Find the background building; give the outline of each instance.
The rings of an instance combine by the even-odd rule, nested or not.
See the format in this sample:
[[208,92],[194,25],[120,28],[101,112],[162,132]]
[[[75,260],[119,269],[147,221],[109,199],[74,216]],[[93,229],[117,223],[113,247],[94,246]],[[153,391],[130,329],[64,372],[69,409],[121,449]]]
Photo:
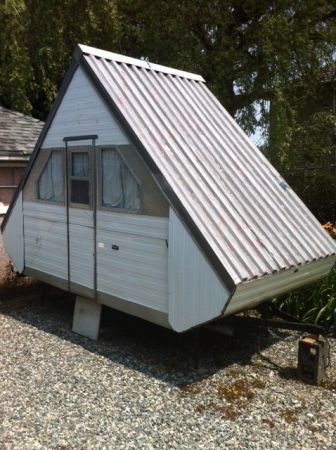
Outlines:
[[5,213],[10,202],[14,191],[20,180],[23,170],[27,163],[34,148],[37,139],[43,126],[43,122],[26,115],[16,112],[0,106],[0,214]]

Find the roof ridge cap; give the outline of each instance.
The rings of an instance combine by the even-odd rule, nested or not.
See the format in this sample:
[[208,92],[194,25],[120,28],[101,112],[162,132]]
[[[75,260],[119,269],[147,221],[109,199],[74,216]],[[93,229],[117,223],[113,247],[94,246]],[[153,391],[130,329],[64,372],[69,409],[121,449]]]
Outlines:
[[204,78],[201,75],[181,70],[175,69],[170,67],[152,63],[147,60],[138,59],[123,55],[100,49],[81,44],[78,44],[77,48],[75,49],[74,56],[78,61],[82,55],[91,55],[100,58],[121,63],[132,65],[154,71],[172,75],[201,82],[205,82]]

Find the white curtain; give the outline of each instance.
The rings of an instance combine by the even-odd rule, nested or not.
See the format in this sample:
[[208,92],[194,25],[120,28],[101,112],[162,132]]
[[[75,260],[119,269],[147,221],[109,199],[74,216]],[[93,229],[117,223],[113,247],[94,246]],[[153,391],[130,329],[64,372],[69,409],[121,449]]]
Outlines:
[[75,176],[84,177],[88,177],[89,175],[89,165],[88,154],[87,152],[83,153],[75,152],[73,153],[72,154],[72,175]]
[[38,198],[46,201],[63,202],[64,200],[64,178],[63,157],[61,152],[57,152],[53,151],[51,155],[43,172],[39,180],[38,187]]
[[139,209],[140,204],[139,197],[139,189],[138,184],[134,177],[116,150],[108,149],[102,149],[102,203],[104,207],[124,209]]

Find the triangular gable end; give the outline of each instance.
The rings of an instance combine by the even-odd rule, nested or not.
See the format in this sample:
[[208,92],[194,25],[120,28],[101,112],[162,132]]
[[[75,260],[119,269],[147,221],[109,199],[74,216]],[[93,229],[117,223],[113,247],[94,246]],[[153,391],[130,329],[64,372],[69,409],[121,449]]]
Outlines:
[[62,137],[74,136],[74,129],[76,136],[94,135],[98,136],[95,142],[96,146],[113,145],[125,145],[130,144],[130,141],[110,110],[80,64],[77,68],[68,86],[64,96],[50,125],[41,145],[41,149],[54,148],[60,148],[64,147],[64,142]]

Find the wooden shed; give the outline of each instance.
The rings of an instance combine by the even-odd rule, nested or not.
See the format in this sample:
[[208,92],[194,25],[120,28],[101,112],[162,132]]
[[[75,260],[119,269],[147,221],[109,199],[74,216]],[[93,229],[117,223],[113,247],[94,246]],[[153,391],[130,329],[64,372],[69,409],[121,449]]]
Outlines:
[[38,137],[43,127],[43,123],[37,119],[6,108],[0,105],[0,214],[5,213],[22,176],[23,171],[27,164],[35,146]]
[[74,51],[73,61],[37,143],[32,159],[2,226],[6,248],[18,271],[77,294],[74,330],[93,338],[97,337],[102,304],[134,315],[180,332],[224,316],[253,307],[280,294],[319,279],[329,273],[335,262],[336,245],[307,208],[207,88],[201,76],[80,45]]

